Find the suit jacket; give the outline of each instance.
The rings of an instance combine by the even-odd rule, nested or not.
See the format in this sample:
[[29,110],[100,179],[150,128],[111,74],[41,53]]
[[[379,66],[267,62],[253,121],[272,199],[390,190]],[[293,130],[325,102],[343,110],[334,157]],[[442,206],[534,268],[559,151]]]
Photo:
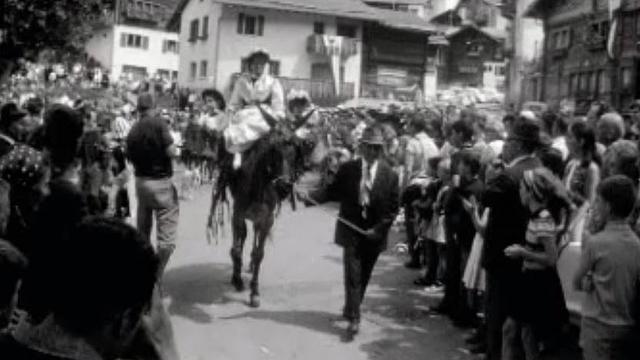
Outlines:
[[345,163],[341,166],[333,182],[329,186],[314,193],[310,196],[319,203],[331,201],[336,201],[340,202],[339,216],[364,230],[374,229],[377,235],[377,239],[367,239],[356,231],[338,220],[335,233],[335,243],[341,246],[353,246],[364,243],[383,251],[386,247],[389,230],[397,214],[399,207],[399,182],[397,174],[382,160],[378,161],[378,166],[370,197],[370,204],[366,210],[366,217],[363,217],[363,209],[359,202],[360,184],[362,176],[362,160],[356,160]]
[[529,157],[506,169],[494,179],[487,184],[482,200],[484,205],[491,208],[485,235],[483,263],[484,268],[489,271],[508,271],[516,268],[520,265],[520,261],[510,260],[504,254],[504,249],[513,244],[524,244],[529,217],[527,208],[522,205],[519,192],[520,183],[523,178],[524,172],[542,166],[541,162],[537,158]]

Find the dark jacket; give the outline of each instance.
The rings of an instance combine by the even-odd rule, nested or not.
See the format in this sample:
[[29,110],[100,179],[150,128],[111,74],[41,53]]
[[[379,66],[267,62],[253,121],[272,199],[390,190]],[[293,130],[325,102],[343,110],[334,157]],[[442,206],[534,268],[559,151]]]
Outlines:
[[365,230],[374,229],[378,236],[378,240],[368,240],[348,226],[338,220],[335,233],[335,243],[341,246],[352,246],[360,242],[367,241],[373,247],[378,247],[381,251],[385,249],[387,245],[388,232],[397,214],[399,207],[399,182],[397,174],[382,160],[378,162],[378,167],[370,197],[370,204],[367,208],[366,219],[362,215],[363,209],[359,202],[360,184],[362,176],[362,160],[355,160],[344,164],[340,167],[333,183],[327,188],[310,195],[317,202],[340,201],[340,209],[339,216]]
[[504,249],[511,245],[524,243],[529,217],[528,210],[522,205],[519,192],[520,182],[525,171],[541,167],[541,163],[537,158],[531,157],[525,159],[506,169],[494,179],[487,184],[482,200],[484,206],[491,208],[485,235],[483,262],[484,268],[489,271],[503,271],[518,267],[520,261],[509,260],[504,254]]
[[468,183],[463,183],[458,187],[452,187],[450,192],[446,195],[444,210],[447,229],[459,243],[458,245],[464,246],[466,248],[470,248],[474,239],[476,231],[471,215],[464,209],[463,202],[463,198],[468,200],[474,196],[477,200],[481,200],[483,193],[483,184],[478,178]]

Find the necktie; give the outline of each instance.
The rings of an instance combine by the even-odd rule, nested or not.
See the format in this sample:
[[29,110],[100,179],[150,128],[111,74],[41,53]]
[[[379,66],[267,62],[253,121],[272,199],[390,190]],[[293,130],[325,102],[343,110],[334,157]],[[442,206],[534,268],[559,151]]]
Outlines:
[[360,201],[362,208],[362,214],[363,218],[366,218],[366,212],[367,208],[370,204],[370,194],[372,187],[371,165],[366,163],[363,167],[362,180],[360,186]]

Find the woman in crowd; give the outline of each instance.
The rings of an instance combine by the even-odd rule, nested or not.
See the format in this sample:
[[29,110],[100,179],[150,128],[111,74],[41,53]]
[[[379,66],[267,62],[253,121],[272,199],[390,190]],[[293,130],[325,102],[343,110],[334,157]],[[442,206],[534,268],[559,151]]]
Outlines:
[[571,157],[565,169],[564,182],[565,186],[568,190],[572,202],[576,208],[585,207],[584,211],[578,212],[576,225],[571,230],[571,241],[581,241],[584,228],[586,211],[593,203],[595,199],[597,187],[600,181],[600,159],[597,152],[595,135],[593,130],[588,127],[586,123],[578,121],[572,124],[567,135],[567,144],[570,151]]

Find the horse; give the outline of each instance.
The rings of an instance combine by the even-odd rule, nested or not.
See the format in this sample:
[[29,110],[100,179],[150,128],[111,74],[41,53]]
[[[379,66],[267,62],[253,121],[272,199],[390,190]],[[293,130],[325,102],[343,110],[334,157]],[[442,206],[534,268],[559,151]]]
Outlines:
[[233,200],[231,210],[231,219],[233,243],[230,253],[233,264],[231,283],[239,293],[245,290],[244,282],[241,276],[244,246],[248,234],[247,221],[253,223],[254,237],[250,270],[252,277],[250,284],[250,298],[249,305],[256,308],[260,306],[259,277],[261,266],[265,251],[265,244],[271,233],[277,213],[280,209],[283,201],[289,199],[295,209],[295,201],[292,190],[296,174],[294,169],[298,152],[295,142],[288,136],[275,129],[271,134],[259,140],[243,154],[243,163],[238,170],[232,170],[233,156],[224,149],[220,152],[218,180],[212,192],[212,203],[207,225],[208,232],[212,232],[216,224],[216,208],[222,203],[229,203],[227,196],[229,192]]

